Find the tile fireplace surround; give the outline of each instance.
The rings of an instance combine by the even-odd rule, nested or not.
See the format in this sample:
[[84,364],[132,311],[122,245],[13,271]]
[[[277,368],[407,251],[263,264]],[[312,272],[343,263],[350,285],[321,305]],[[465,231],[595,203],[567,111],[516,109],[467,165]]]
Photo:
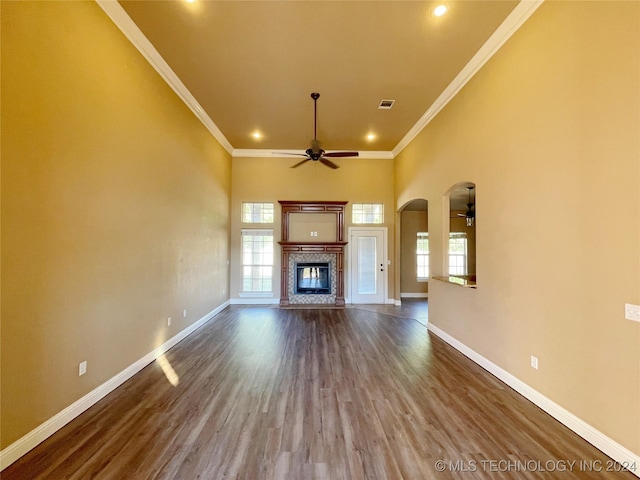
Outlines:
[[[344,239],[344,213],[346,202],[298,201],[279,201],[282,207],[282,239],[279,243],[282,250],[281,294],[280,307],[311,306],[325,306],[344,307],[344,250],[347,243]],[[289,232],[289,217],[290,213],[303,213],[307,214],[322,213],[334,213],[336,217],[336,242],[310,242],[290,241]],[[328,262],[331,266],[331,294],[294,294],[295,266],[296,262]]]

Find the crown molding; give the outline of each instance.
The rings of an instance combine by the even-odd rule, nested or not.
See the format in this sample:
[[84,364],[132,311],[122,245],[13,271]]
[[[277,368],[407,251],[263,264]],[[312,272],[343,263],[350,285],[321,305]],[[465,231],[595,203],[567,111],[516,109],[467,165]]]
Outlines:
[[522,25],[536,10],[545,0],[521,0],[520,2],[503,22],[454,79],[434,102],[425,113],[396,146],[393,150],[393,156],[396,157],[435,117],[457,94],[471,79],[480,69]]
[[[358,157],[372,159],[393,159],[415,138],[456,95],[466,84],[538,8],[545,0],[521,0],[520,2],[487,41],[396,146],[392,151],[362,151]],[[116,0],[96,0],[96,2],[115,24],[191,110],[209,131],[234,158],[258,157],[281,158],[270,150],[256,149],[235,149],[159,53]],[[281,150],[282,154],[301,153],[293,150]]]
[[230,155],[234,149],[224,135],[200,105],[195,98],[155,48],[116,0],[96,0],[96,2],[122,32],[166,82],[191,110],[194,114],[226,150]]
[[[289,155],[294,156],[298,156],[303,155],[301,150],[297,150],[279,149],[277,152],[269,149],[233,149],[232,154],[232,158],[289,158]],[[371,159],[394,159],[393,151],[358,151],[359,155],[358,158]],[[329,150],[325,153],[330,153],[334,150]]]

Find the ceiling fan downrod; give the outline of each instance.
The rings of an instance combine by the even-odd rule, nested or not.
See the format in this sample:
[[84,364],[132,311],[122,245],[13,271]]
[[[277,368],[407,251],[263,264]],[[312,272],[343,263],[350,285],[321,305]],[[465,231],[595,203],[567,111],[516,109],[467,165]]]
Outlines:
[[316,148],[318,143],[317,140],[317,100],[320,96],[320,94],[316,92],[312,93],[311,92],[311,97],[314,101],[314,137],[313,144],[312,148],[315,149]]

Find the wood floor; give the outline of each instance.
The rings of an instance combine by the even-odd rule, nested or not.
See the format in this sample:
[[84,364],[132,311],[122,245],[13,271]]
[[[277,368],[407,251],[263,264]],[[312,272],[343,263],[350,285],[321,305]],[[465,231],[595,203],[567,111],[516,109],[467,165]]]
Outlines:
[[2,480],[25,479],[306,479],[584,479],[637,478],[630,473],[604,473],[610,459],[438,338],[410,316],[420,316],[421,308],[397,307],[302,310],[232,306],[168,352],[164,360],[152,364],[2,473]]

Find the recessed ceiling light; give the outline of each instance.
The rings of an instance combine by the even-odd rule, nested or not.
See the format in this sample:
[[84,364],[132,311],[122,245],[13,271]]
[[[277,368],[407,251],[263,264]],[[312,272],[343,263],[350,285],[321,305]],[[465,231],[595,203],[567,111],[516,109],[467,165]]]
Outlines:
[[257,132],[253,132],[251,135],[254,139],[259,140],[262,138],[262,134],[260,132],[256,131]]
[[447,6],[440,4],[442,5],[439,5],[434,9],[433,14],[438,17],[442,16],[443,15],[447,12],[448,8]]
[[368,141],[372,141],[376,139],[376,135],[372,133],[369,133],[366,137]]

